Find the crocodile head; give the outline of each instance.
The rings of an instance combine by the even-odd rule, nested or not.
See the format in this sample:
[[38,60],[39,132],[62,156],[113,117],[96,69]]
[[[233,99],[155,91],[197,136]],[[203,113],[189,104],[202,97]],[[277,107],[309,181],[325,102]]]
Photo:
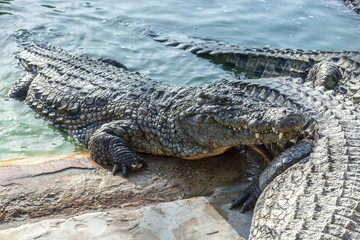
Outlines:
[[296,137],[301,129],[305,122],[305,116],[300,112],[291,108],[281,107],[275,107],[258,100],[250,98],[240,94],[214,95],[202,93],[197,96],[192,105],[183,112],[179,122],[180,126],[193,141],[205,149],[209,149],[209,155],[215,155],[224,151],[233,146],[240,145],[265,144],[280,142],[290,140]]

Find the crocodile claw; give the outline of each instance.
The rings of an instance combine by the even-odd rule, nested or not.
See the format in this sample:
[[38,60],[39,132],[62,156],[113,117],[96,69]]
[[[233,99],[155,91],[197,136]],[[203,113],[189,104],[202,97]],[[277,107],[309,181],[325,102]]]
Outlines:
[[119,171],[120,167],[120,165],[118,164],[114,164],[113,167],[112,174],[114,175]]
[[123,164],[121,166],[122,173],[125,178],[128,174],[128,171],[126,166],[127,165]]
[[123,176],[126,177],[128,175],[128,171],[126,165],[124,164],[114,164],[112,172],[113,175],[117,175],[115,174],[121,170]]
[[116,175],[117,172],[121,171],[123,176],[125,177],[128,175],[129,171],[134,171],[138,169],[144,167],[142,166],[147,166],[146,162],[140,157],[136,156],[136,158],[128,161],[122,162],[114,163],[112,173],[114,175]]
[[236,199],[234,199],[230,208],[231,209],[233,209],[241,206],[241,213],[243,213],[252,208],[255,206],[256,202],[262,191],[260,190],[259,186],[258,181],[256,181],[245,189]]

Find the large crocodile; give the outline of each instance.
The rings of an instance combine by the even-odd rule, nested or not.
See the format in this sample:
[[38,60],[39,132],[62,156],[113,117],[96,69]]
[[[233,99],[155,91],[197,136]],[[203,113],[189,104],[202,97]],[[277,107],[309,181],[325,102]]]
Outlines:
[[50,45],[24,41],[16,57],[27,73],[25,77],[21,78],[10,91],[10,97],[22,99],[42,117],[73,136],[82,144],[89,148],[92,158],[99,163],[114,165],[113,174],[120,170],[125,176],[129,170],[140,168],[145,163],[135,152],[145,152],[160,155],[180,157],[186,159],[198,159],[219,154],[236,145],[267,144],[289,140],[297,136],[305,121],[303,114],[290,108],[277,108],[258,100],[254,100],[224,84],[220,83],[197,87],[167,85],[144,77],[138,73],[128,71],[125,66],[116,61],[108,59],[95,59],[80,55],[71,54],[64,50]]
[[[359,193],[360,167],[360,128],[359,113],[354,107],[352,103],[341,96],[295,82],[290,78],[270,78],[263,79],[236,81],[229,84],[241,92],[246,92],[251,96],[272,101],[272,98],[287,99],[279,105],[295,104],[305,112],[316,119],[317,130],[315,145],[311,155],[279,175],[268,185],[268,180],[264,180],[260,177],[260,188],[263,192],[257,203],[252,223],[250,238],[257,239],[360,239],[360,197]],[[284,152],[281,159],[269,166],[278,165],[280,169],[285,165],[290,154],[296,153],[296,149],[288,149],[292,152]],[[267,179],[269,174],[266,170],[262,175]]]
[[359,112],[356,108],[359,104],[360,83],[359,79],[360,55],[359,51],[293,51],[289,49],[249,48],[223,44],[209,41],[183,39],[180,41],[157,35],[155,39],[167,45],[187,50],[201,56],[244,69],[261,78],[244,80],[235,79],[222,82],[251,97],[280,106],[292,106],[303,111],[307,116],[313,116],[317,131],[313,132],[314,146],[311,154],[290,168],[288,162],[299,151],[307,151],[308,146],[302,142],[286,150],[266,168],[257,181],[235,200],[232,207],[242,206],[243,212],[258,198],[252,223],[250,238],[255,239],[360,239],[360,170],[360,129]]

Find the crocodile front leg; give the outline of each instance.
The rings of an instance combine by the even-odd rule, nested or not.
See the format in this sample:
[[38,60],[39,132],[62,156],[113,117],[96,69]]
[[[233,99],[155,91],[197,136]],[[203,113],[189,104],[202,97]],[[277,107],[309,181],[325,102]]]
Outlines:
[[112,173],[115,175],[120,169],[125,177],[128,173],[128,169],[132,171],[141,168],[146,162],[128,147],[131,145],[131,139],[139,134],[139,129],[133,124],[129,121],[125,120],[118,120],[120,121],[115,121],[105,124],[97,130],[95,132],[91,137],[89,141],[89,150],[90,150],[92,159],[97,162],[103,164],[112,164],[114,165]]
[[271,162],[267,167],[260,175],[258,179],[241,193],[233,202],[230,208],[233,209],[241,206],[241,212],[244,212],[254,207],[259,196],[269,183],[273,181],[276,177],[282,173],[287,169],[296,163],[310,155],[312,148],[312,144],[310,140],[305,140],[298,143],[285,151]]

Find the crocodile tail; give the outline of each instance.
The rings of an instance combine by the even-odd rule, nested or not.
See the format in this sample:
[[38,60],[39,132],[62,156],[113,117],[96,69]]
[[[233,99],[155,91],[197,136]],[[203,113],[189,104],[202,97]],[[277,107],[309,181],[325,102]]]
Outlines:
[[[301,50],[281,49],[273,49],[265,47],[250,47],[227,44],[220,42],[202,40],[198,39],[179,37],[180,40],[174,40],[174,38],[165,36],[161,34],[157,34],[151,33],[150,36],[156,41],[161,42],[166,46],[171,46],[175,48],[185,50],[195,54],[201,57],[209,59],[218,64],[229,65],[241,71],[244,71],[257,78],[285,76],[299,77],[305,80],[309,71],[315,63],[313,58],[314,56]],[[288,59],[290,55],[292,59]]]
[[240,46],[218,42],[198,39],[175,35],[170,37],[160,33],[151,32],[147,34],[156,41],[160,42],[164,45],[191,52],[201,57],[206,58],[217,64],[221,64],[233,67],[236,73],[237,69],[241,74],[245,72],[249,74],[249,78],[260,78],[277,77],[281,76],[286,77],[300,78],[304,81],[312,81],[317,85],[322,85],[329,89],[334,89],[335,92],[346,95],[360,108],[360,50],[324,51],[309,51],[286,49],[252,47]]

